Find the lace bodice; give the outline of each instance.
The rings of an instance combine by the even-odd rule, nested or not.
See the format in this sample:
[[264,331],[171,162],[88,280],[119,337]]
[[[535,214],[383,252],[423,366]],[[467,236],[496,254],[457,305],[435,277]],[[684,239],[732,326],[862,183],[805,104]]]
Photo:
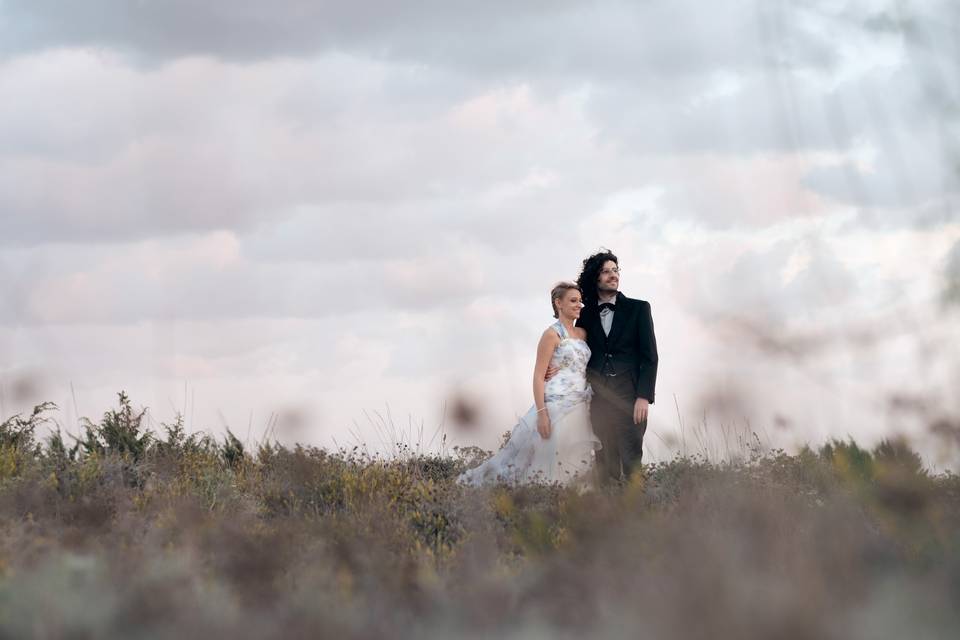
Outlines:
[[561,340],[556,348],[551,361],[551,365],[559,368],[558,373],[546,383],[544,390],[545,396],[545,402],[552,404],[572,405],[582,401],[590,396],[590,390],[586,380],[586,368],[592,352],[585,341],[569,336],[561,323],[557,322],[552,327],[560,335]]

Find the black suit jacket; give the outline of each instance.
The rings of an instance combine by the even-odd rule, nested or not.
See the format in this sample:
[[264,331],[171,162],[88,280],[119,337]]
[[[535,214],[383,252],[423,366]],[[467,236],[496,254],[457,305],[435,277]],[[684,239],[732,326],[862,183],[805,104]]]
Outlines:
[[587,331],[587,342],[592,352],[588,365],[588,376],[592,382],[605,382],[612,373],[618,378],[625,375],[630,380],[636,397],[642,397],[653,403],[655,399],[655,389],[658,360],[658,355],[650,305],[645,301],[628,298],[618,291],[611,330],[609,336],[604,333],[596,303],[584,308],[577,324]]

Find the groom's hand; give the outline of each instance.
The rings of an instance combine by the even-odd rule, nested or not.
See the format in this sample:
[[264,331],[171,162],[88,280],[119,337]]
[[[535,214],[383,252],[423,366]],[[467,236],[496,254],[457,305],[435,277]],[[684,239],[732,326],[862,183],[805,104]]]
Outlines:
[[559,370],[559,368],[552,365],[549,365],[546,370],[545,376],[544,378],[546,382],[556,375]]
[[647,421],[649,402],[646,398],[637,398],[634,405],[633,418],[635,426]]

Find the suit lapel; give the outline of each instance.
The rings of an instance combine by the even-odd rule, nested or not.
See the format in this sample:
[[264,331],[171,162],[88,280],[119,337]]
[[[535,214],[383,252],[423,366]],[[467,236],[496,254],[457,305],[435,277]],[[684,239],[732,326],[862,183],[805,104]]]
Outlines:
[[621,292],[617,292],[617,298],[616,305],[613,316],[613,320],[608,340],[609,345],[615,344],[621,333],[628,319],[628,306],[625,301],[625,297]]

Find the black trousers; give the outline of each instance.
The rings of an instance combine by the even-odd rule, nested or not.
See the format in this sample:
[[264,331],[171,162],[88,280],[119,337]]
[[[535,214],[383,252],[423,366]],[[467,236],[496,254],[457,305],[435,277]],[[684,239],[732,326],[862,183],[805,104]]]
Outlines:
[[602,448],[596,452],[598,478],[601,484],[607,484],[629,478],[634,469],[638,469],[642,459],[642,443],[647,425],[645,421],[638,425],[633,423],[633,411],[636,397],[634,385],[629,375],[620,375],[613,377],[594,375],[590,379],[594,394],[591,403],[591,420],[594,431],[601,442]]

